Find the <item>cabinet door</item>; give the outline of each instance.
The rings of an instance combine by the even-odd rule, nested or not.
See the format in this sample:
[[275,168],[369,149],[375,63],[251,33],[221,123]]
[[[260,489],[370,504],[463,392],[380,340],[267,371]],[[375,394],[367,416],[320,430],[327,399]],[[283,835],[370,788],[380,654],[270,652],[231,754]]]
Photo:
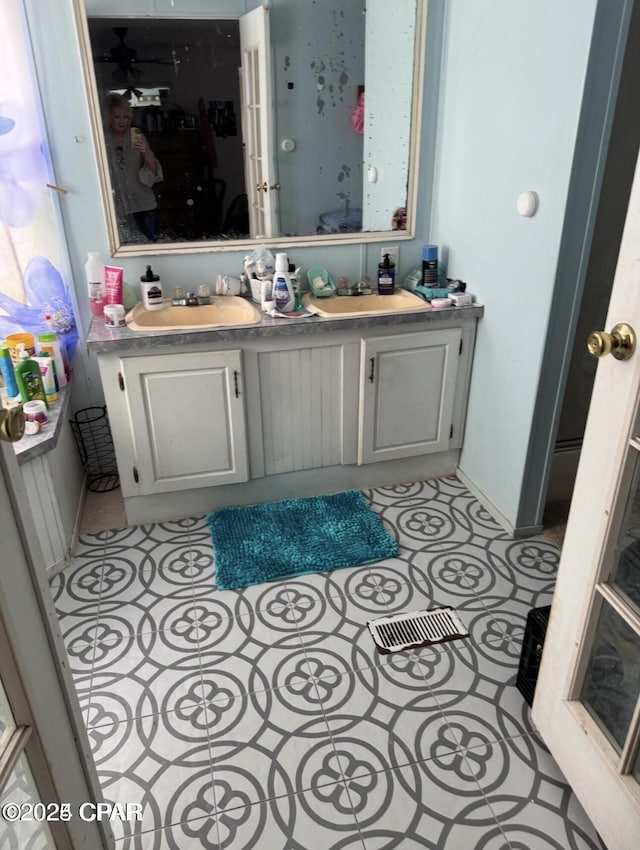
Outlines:
[[448,450],[453,418],[453,406],[460,350],[461,328],[388,336],[364,340],[361,344],[361,384],[358,459],[359,464],[428,454]]
[[143,356],[123,359],[122,364],[129,409],[130,425],[135,449],[136,467],[141,495],[239,482],[248,480],[247,446],[241,367],[241,351],[232,351]]
[[[265,475],[327,467],[351,461],[344,461],[351,447],[345,433],[348,429],[344,398],[345,392],[344,363],[345,353],[343,344],[327,345],[317,344],[301,349],[260,351],[257,356],[262,429],[262,448]],[[357,391],[357,382],[352,389],[353,396]]]

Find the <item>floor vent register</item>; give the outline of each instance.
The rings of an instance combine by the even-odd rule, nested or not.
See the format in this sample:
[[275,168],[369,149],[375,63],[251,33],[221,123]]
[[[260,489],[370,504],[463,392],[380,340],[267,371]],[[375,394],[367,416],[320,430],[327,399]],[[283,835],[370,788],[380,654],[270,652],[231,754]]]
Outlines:
[[469,633],[454,610],[450,606],[436,609],[426,610],[378,618],[367,623],[368,628],[379,651],[384,654],[411,648],[427,646],[452,640],[467,637]]

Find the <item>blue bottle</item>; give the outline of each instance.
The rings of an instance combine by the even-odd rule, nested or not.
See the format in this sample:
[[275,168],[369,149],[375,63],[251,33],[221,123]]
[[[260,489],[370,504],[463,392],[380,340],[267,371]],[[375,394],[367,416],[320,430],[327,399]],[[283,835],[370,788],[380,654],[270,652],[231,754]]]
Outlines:
[[0,343],[0,368],[4,379],[7,397],[13,399],[19,395],[19,390],[17,384],[8,346]]

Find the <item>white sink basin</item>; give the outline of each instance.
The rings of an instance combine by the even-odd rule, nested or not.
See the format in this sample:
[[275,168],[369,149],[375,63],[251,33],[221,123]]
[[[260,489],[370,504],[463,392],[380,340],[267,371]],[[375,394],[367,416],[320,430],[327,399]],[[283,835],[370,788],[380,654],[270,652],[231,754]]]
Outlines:
[[401,288],[391,295],[380,295],[376,294],[347,296],[339,296],[335,295],[328,298],[317,298],[308,292],[303,298],[304,305],[308,311],[325,318],[350,318],[374,315],[430,311],[430,305],[418,296]]
[[172,306],[171,301],[166,301],[162,310],[146,311],[142,303],[137,304],[126,317],[127,324],[131,330],[140,331],[181,330],[207,329],[250,325],[260,323],[262,316],[260,312],[249,300],[235,296],[216,296],[211,304],[187,307],[183,306]]

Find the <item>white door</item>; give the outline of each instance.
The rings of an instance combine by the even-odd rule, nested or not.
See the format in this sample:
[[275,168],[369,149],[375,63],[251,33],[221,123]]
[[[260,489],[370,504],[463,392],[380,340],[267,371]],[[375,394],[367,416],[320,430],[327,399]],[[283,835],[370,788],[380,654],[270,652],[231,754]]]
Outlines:
[[398,459],[448,450],[452,432],[454,400],[461,346],[461,328],[448,329],[366,339],[361,342],[361,370],[358,464]]
[[[610,354],[600,359],[593,393],[533,707],[533,721],[609,850],[637,850],[640,843],[640,353],[637,349],[628,359],[619,360]],[[640,331],[640,169],[637,165],[606,324],[607,332],[623,322]],[[612,338],[589,339],[594,348],[604,344],[605,351]]]
[[260,238],[277,236],[276,218],[277,194],[280,185],[276,183],[272,131],[273,100],[272,96],[269,10],[268,6],[260,6],[240,18],[242,121],[246,182],[249,210],[251,238]]
[[51,850],[93,850],[114,845],[110,822],[95,818],[94,801],[101,800],[99,786],[77,697],[70,674],[52,597],[45,575],[44,560],[38,543],[24,485],[12,447],[0,442],[0,538],[2,549],[0,572],[0,847]]

